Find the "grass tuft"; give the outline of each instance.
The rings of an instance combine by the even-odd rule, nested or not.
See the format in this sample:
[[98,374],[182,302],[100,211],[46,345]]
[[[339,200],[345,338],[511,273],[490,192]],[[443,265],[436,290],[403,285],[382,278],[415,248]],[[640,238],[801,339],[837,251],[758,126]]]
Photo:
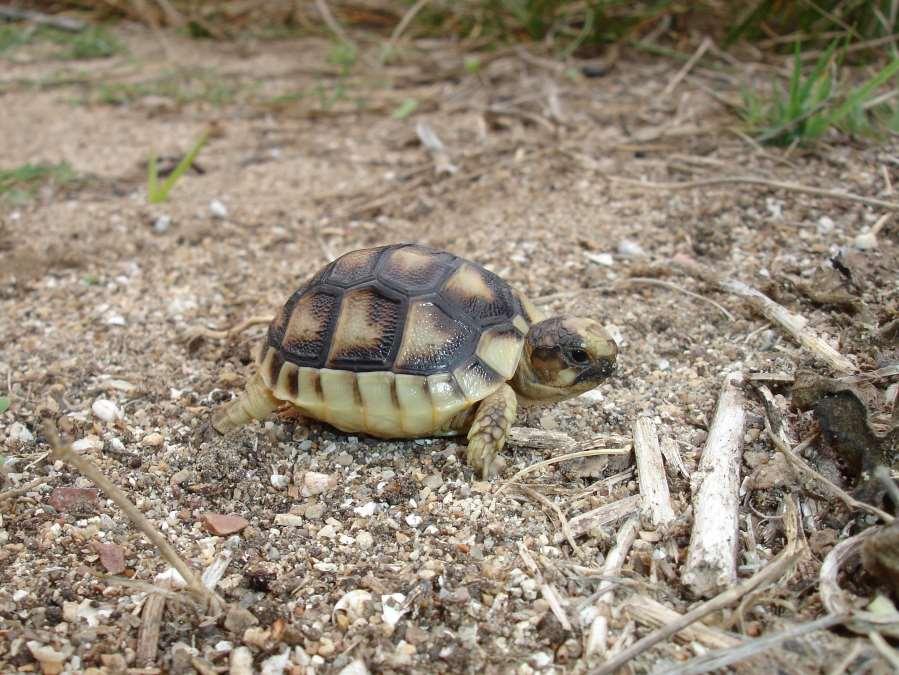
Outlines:
[[879,89],[899,73],[899,58],[895,58],[864,82],[854,87],[844,83],[846,74],[841,67],[843,52],[834,41],[820,56],[809,72],[805,74],[800,46],[796,44],[792,71],[787,89],[776,88],[768,98],[751,91],[745,91],[743,117],[760,142],[776,145],[787,145],[817,141],[833,127],[852,134],[875,135],[886,130],[895,131],[895,123],[899,116],[895,103],[890,103],[889,97],[882,101],[877,98]]
[[79,32],[70,32],[43,26],[36,27],[22,24],[0,26],[0,55],[10,57],[25,46],[34,45],[48,48],[47,57],[51,59],[66,60],[85,60],[106,58],[125,52],[124,45],[110,32],[102,26],[92,25]]
[[66,162],[55,164],[24,164],[12,169],[0,170],[0,198],[17,203],[27,202],[42,185],[49,184],[63,185],[77,181],[79,177],[71,166]]

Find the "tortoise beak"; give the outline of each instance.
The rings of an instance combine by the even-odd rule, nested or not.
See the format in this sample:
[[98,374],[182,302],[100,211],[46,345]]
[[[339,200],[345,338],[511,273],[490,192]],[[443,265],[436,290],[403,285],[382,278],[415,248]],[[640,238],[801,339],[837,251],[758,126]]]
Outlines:
[[605,330],[599,329],[592,332],[586,341],[587,352],[593,356],[591,365],[578,374],[575,381],[577,383],[588,381],[598,382],[607,378],[613,373],[617,365],[618,348],[616,342]]

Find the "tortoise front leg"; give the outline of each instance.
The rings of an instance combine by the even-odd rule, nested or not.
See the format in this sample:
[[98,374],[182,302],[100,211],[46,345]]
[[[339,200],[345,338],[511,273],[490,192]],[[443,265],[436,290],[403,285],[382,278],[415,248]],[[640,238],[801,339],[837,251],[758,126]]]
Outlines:
[[489,478],[493,474],[495,456],[504,446],[507,434],[515,418],[517,409],[517,397],[513,389],[507,384],[503,384],[499,389],[481,401],[467,434],[468,440],[467,457],[469,464],[485,478]]

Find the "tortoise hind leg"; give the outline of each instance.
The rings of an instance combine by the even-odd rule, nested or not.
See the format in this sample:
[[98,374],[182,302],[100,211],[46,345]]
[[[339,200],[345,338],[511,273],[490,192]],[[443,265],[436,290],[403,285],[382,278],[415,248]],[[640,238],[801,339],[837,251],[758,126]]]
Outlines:
[[467,436],[469,441],[467,452],[468,463],[485,478],[492,476],[494,459],[505,443],[507,434],[515,418],[517,410],[517,397],[513,389],[507,384],[503,384],[499,389],[482,400],[479,404]]
[[254,419],[261,420],[267,417],[281,405],[281,401],[275,398],[270,390],[263,382],[260,375],[256,374],[247,382],[245,390],[238,398],[219,409],[214,416],[212,425],[220,434],[225,434],[235,430],[245,425]]

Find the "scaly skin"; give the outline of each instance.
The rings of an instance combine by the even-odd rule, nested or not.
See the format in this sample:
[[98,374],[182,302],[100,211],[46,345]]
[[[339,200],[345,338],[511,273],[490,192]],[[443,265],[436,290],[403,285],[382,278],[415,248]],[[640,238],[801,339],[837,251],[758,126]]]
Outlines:
[[518,404],[515,392],[508,384],[505,384],[480,402],[468,432],[467,458],[470,465],[485,478],[489,478],[493,473],[495,456],[505,444],[507,434],[515,418]]

